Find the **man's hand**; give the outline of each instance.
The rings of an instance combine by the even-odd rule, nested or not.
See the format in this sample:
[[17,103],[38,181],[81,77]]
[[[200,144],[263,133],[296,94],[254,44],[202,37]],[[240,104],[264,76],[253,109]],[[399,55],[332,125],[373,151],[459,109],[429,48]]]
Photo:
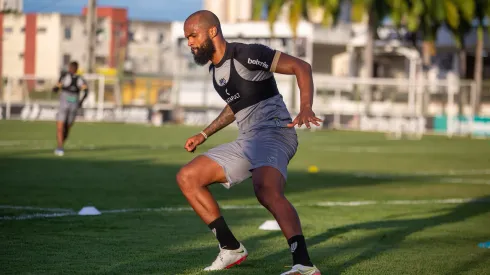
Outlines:
[[192,152],[193,153],[196,149],[198,145],[202,144],[206,140],[204,136],[200,133],[198,134],[193,136],[188,139],[187,140],[184,147],[188,152]]
[[291,128],[297,125],[301,127],[304,123],[309,130],[311,127],[310,122],[317,126],[320,126],[319,122],[322,122],[322,120],[316,117],[315,113],[313,112],[311,108],[305,108],[300,110],[300,112],[297,116],[292,122],[292,123],[288,124],[287,127]]

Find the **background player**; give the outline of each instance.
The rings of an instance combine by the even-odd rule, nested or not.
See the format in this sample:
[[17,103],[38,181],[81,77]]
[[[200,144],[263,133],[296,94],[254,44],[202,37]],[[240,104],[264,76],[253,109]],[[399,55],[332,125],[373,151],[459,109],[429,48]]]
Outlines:
[[[312,110],[313,88],[311,66],[302,60],[257,44],[228,43],[223,37],[219,20],[211,11],[198,11],[187,18],[183,29],[196,63],[204,65],[211,61],[210,71],[215,89],[227,104],[219,117],[200,133],[188,139],[184,148],[191,153],[210,136],[236,120],[239,128],[239,135],[236,141],[215,147],[202,155],[198,156],[180,170],[177,176],[177,181],[184,195],[198,215],[209,227],[216,236],[220,244],[220,253],[214,262],[204,270],[216,270],[225,269],[242,262],[248,255],[247,250],[234,236],[221,215],[216,201],[208,190],[208,185],[218,182],[228,188],[252,176],[254,190],[258,201],[273,214],[288,242],[293,260],[293,269],[283,274],[296,274],[319,275],[320,271],[310,261],[299,218],[295,209],[283,194],[287,175],[287,165],[296,152],[298,144],[294,126],[304,124],[310,129],[310,122],[318,126],[321,120],[317,118]],[[278,89],[273,74],[274,72],[296,76],[301,95],[300,113],[293,122]]]
[[[69,68],[67,73],[62,74],[57,85],[53,88],[53,92],[57,92],[61,89],[59,110],[57,114],[57,147],[55,151],[55,155],[64,156],[64,144],[68,136],[70,129],[75,121],[78,110],[82,105],[88,94],[88,88],[85,80],[79,75],[77,75],[78,67],[78,63],[74,61],[69,64]],[[83,96],[80,100],[80,92],[84,92]]]

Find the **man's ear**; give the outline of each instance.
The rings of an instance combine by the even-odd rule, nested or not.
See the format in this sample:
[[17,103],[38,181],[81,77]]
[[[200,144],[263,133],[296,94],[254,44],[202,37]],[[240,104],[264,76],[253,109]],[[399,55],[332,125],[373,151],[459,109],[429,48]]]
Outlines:
[[209,36],[212,38],[213,38],[218,35],[217,27],[215,26],[214,26],[210,28],[208,32]]

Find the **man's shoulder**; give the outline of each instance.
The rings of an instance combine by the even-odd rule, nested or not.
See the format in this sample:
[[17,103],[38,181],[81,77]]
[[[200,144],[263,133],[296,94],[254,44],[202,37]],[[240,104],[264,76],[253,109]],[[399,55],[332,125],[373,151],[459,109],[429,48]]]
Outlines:
[[248,43],[236,42],[233,42],[229,43],[233,53],[236,54],[247,53],[257,51],[265,51],[269,50],[270,51],[274,51],[274,49],[273,49],[267,45],[258,43]]

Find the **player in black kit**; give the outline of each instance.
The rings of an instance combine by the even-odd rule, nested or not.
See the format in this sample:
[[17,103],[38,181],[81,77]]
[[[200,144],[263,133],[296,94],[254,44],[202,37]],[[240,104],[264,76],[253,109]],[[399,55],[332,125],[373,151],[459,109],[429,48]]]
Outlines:
[[[239,136],[235,141],[218,146],[198,156],[180,170],[177,176],[177,182],[187,200],[203,221],[207,224],[218,240],[220,247],[220,252],[216,260],[204,270],[219,270],[228,268],[244,261],[248,255],[247,250],[234,236],[221,215],[216,201],[208,190],[207,186],[214,183],[219,183],[228,188],[251,177],[257,199],[275,218],[288,242],[293,260],[293,268],[283,274],[321,275],[319,271],[311,262],[297,212],[283,194],[287,176],[287,165],[296,152],[298,144],[295,125],[300,126],[304,124],[310,129],[310,123],[318,125],[321,120],[312,112],[313,84],[311,66],[302,60],[262,45],[254,44],[228,43],[223,36],[219,20],[211,11],[198,11],[188,17],[184,25],[184,32],[196,63],[204,65],[211,61],[209,69],[215,89],[226,103],[224,110],[206,129],[186,141],[185,149],[191,153],[210,136],[236,120],[239,130]],[[301,95],[300,114],[292,120],[274,79],[274,72],[296,76]]]

